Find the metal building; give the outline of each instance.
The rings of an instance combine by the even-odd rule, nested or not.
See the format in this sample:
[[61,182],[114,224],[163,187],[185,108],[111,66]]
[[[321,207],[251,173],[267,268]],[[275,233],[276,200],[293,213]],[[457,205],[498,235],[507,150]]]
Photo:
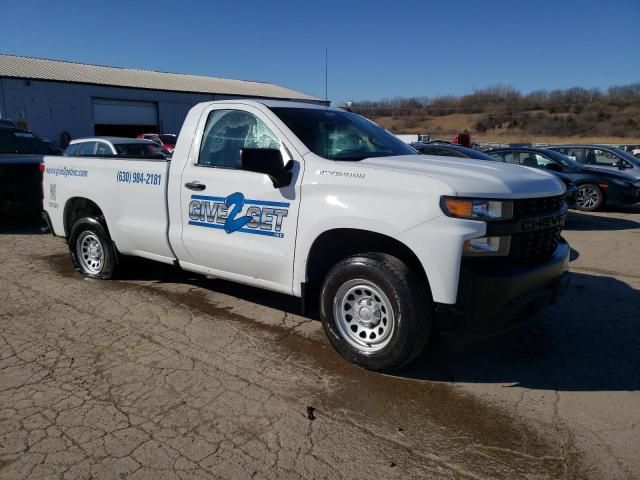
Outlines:
[[325,105],[323,99],[273,84],[259,82],[121,68],[0,54],[0,117],[14,120],[18,125],[59,144],[62,133],[66,132],[73,138],[98,135],[134,136],[140,133],[178,133],[189,109],[198,102],[235,98],[287,99]]

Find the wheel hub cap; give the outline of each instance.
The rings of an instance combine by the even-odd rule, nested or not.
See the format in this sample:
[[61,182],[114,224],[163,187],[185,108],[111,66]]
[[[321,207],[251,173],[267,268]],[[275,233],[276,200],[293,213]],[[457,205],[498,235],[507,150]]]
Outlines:
[[598,198],[598,192],[591,188],[587,187],[582,187],[584,188],[579,189],[576,202],[583,208],[593,208],[597,204]]
[[395,326],[395,318],[391,303],[380,287],[367,280],[361,279],[355,279],[346,282],[339,288],[334,299],[334,317],[339,331],[342,336],[350,345],[363,352],[369,353],[377,351],[385,347],[391,339]]
[[381,319],[381,310],[374,303],[371,299],[362,299],[356,303],[358,303],[358,307],[355,311],[357,319],[360,324],[365,327],[370,328],[379,324]]
[[88,273],[96,274],[100,272],[102,268],[104,259],[104,254],[101,242],[95,234],[91,232],[83,232],[78,238],[76,246],[77,258],[83,269]]

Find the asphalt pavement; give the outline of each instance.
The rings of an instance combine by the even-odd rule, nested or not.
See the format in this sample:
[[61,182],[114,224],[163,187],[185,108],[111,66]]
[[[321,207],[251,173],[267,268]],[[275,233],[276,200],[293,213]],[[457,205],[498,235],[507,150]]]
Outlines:
[[636,208],[596,214],[571,213],[564,234],[571,244],[572,285],[566,297],[521,328],[495,339],[441,338],[413,365],[391,376],[369,372],[343,362],[325,339],[319,320],[298,316],[299,303],[290,297],[190,274],[147,261],[135,261],[123,279],[112,281],[87,280],[73,271],[64,240],[41,234],[33,225],[0,222],[0,479],[75,478],[187,479],[206,478],[399,478],[591,478],[640,479],[640,205]]

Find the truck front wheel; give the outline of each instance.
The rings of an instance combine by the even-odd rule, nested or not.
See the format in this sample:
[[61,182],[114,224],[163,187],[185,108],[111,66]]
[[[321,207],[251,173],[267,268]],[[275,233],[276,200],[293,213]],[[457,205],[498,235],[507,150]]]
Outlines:
[[102,223],[97,219],[90,217],[84,217],[76,221],[72,228],[68,241],[71,256],[74,267],[78,272],[90,277],[104,279],[112,278],[116,265],[116,251],[108,232]]
[[386,371],[397,369],[413,361],[425,348],[429,334],[432,316],[432,303],[427,292],[427,286],[398,258],[383,253],[367,253],[348,257],[335,265],[327,275],[321,288],[320,309],[321,317],[326,334],[337,351],[350,362],[371,370]]

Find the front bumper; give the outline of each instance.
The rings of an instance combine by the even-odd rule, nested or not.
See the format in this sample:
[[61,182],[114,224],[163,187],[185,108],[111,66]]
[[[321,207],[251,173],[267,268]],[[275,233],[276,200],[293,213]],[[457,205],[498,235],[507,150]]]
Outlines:
[[436,304],[436,323],[441,331],[472,331],[476,332],[499,331],[525,320],[547,305],[552,304],[567,291],[569,283],[568,261],[569,257],[569,246],[566,241],[562,240],[552,255],[546,260],[538,264],[524,266],[511,263],[501,263],[493,259],[479,259],[465,258],[462,263],[456,304],[452,305]]

